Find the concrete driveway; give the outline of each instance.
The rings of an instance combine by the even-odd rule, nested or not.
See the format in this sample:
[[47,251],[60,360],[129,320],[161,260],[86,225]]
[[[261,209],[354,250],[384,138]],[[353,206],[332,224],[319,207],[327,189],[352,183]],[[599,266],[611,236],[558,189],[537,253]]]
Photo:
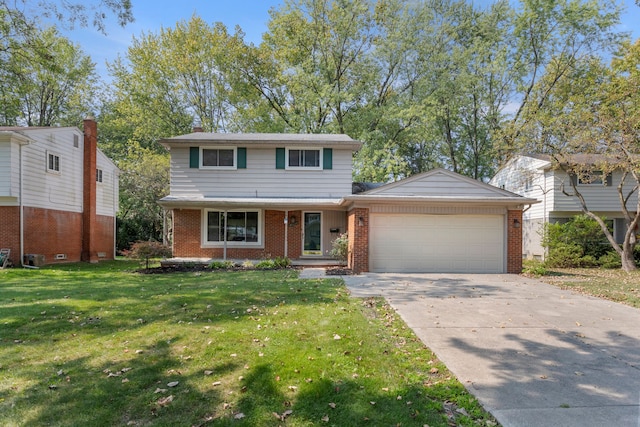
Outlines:
[[640,427],[640,310],[596,298],[588,297],[515,275],[423,274],[368,274],[343,277],[354,297],[384,296],[420,338],[497,419],[504,426],[627,426]]

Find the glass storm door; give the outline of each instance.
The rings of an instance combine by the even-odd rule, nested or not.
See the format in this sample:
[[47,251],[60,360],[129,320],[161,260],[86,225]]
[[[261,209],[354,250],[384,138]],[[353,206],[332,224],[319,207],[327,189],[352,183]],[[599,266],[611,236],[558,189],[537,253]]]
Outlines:
[[321,213],[306,212],[304,215],[304,226],[303,230],[304,234],[303,243],[303,255],[322,255],[321,228]]

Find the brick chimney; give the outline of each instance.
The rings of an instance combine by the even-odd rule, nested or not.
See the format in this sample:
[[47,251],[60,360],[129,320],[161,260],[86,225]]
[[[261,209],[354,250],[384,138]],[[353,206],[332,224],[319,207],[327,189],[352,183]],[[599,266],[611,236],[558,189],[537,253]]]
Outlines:
[[83,215],[82,260],[94,263],[98,262],[97,252],[95,248],[96,242],[97,219],[96,202],[96,180],[97,158],[97,123],[92,117],[88,117],[83,121],[84,129],[84,158],[83,181]]
[[197,125],[192,128],[192,133],[202,133],[204,131],[202,127]]

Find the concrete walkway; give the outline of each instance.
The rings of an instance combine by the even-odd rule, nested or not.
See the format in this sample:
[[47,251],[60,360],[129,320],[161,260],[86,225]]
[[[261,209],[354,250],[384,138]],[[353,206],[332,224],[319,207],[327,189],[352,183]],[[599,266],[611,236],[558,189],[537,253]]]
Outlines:
[[516,275],[405,274],[367,274],[343,277],[354,297],[384,296],[420,338],[497,419],[504,426],[595,426],[640,427],[640,310],[596,298],[588,297]]

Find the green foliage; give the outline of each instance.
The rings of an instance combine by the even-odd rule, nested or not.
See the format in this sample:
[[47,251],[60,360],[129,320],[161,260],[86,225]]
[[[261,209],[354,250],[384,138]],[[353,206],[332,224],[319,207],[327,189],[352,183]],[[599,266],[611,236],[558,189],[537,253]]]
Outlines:
[[287,257],[277,257],[273,259],[268,259],[262,260],[255,264],[255,268],[259,270],[274,270],[283,269],[289,267],[291,263]]
[[172,253],[170,248],[167,246],[155,241],[138,241],[132,245],[130,250],[126,251],[122,251],[127,258],[144,260],[146,265],[147,270],[149,267],[149,260],[152,258],[164,258],[171,257]]
[[343,233],[332,242],[332,248],[329,254],[334,258],[342,262],[346,262],[348,255],[348,233]]
[[522,274],[538,277],[547,275],[549,272],[547,268],[543,262],[536,260],[526,259],[528,260],[523,260],[523,267]]
[[[58,125],[77,126],[81,124],[83,119],[97,108],[97,78],[95,67],[89,56],[85,55],[79,47],[60,35],[55,28],[42,29],[31,33],[32,41],[24,46],[20,51],[10,50],[4,63],[0,67],[0,81],[4,82],[0,95],[4,105],[0,111],[0,118],[4,124],[21,124],[29,126],[51,126]],[[47,50],[46,54],[41,53],[42,48]]]
[[620,268],[622,264],[621,263],[621,257],[616,251],[611,251],[601,256],[598,260],[598,264],[602,267],[608,269],[613,269]]
[[220,261],[216,260],[217,261],[212,261],[207,267],[213,270],[230,270],[234,268],[235,268],[236,264],[232,261],[228,260],[224,261]]
[[598,260],[609,252],[610,246],[599,224],[593,219],[585,215],[579,215],[564,223],[549,223],[545,225],[542,243],[548,251],[546,266],[563,268],[576,267],[592,267],[600,265]]

